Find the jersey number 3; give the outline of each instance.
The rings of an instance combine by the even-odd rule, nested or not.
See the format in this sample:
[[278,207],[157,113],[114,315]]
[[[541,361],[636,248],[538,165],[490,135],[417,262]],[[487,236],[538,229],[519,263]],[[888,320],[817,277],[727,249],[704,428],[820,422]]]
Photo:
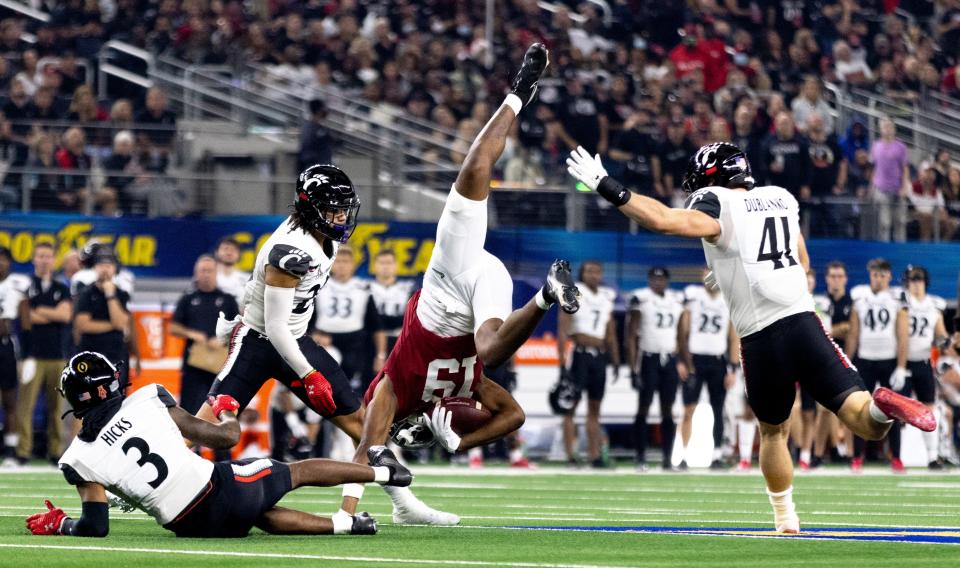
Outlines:
[[157,454],[151,453],[149,446],[146,441],[139,437],[135,437],[128,440],[123,444],[122,449],[126,455],[133,449],[139,450],[140,456],[136,464],[142,467],[148,463],[152,464],[157,470],[157,477],[148,483],[152,488],[156,489],[168,476],[168,468],[164,460]]
[[[784,235],[785,250],[779,250],[776,223],[776,218],[770,217],[765,219],[757,260],[757,262],[770,261],[774,263],[774,270],[779,269],[784,267],[782,260],[785,256],[790,266],[794,266],[799,263],[793,258],[790,246],[791,239],[788,220],[785,216],[780,218],[782,228]],[[769,252],[766,251],[769,245]]]
[[[474,380],[474,366],[476,362],[476,356],[471,356],[461,362],[455,359],[441,359],[431,361],[428,368],[422,396],[422,400],[429,401],[450,397],[470,397]],[[441,378],[440,371],[446,371],[446,375]]]

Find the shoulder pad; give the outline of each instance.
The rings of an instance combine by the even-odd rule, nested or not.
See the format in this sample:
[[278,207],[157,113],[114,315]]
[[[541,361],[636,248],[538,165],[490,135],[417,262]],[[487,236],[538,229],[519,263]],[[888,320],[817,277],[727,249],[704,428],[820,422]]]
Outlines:
[[721,204],[718,196],[714,188],[701,188],[689,196],[685,202],[684,207],[687,209],[691,209],[703,212],[715,219],[719,218],[721,210]]
[[58,464],[68,484],[76,486],[82,484],[87,483],[87,480],[83,479],[73,467],[64,463]]
[[938,310],[943,311],[946,309],[946,303],[945,299],[939,296],[933,295],[929,295],[930,298],[933,304]]
[[283,271],[298,277],[304,277],[309,271],[312,259],[309,254],[302,250],[293,246],[285,244],[275,244],[271,250],[268,257],[269,264]]
[[601,286],[599,289],[600,294],[607,300],[615,302],[617,296],[616,292],[613,288],[609,287]]

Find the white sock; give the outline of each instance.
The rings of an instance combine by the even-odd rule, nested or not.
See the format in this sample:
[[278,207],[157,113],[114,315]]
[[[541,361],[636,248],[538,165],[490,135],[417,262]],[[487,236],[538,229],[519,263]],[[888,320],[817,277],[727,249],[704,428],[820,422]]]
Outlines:
[[871,417],[878,423],[885,424],[893,422],[893,419],[886,415],[883,411],[878,408],[873,400],[871,400],[869,406],[869,413]]
[[768,488],[767,490],[769,501],[773,507],[775,515],[775,523],[779,531],[783,522],[796,517],[795,506],[792,499],[792,486],[781,492],[771,492]]
[[739,420],[738,425],[740,461],[752,461],[752,453],[756,430],[756,424],[751,420]]
[[414,506],[420,503],[419,499],[413,494],[409,487],[403,487],[383,486],[383,488],[390,498],[394,506],[398,508],[407,508],[411,506]]
[[8,433],[3,435],[4,445],[7,447],[12,447],[10,448],[16,447],[19,441],[19,435],[15,433]]
[[800,460],[808,464],[810,463],[811,459],[811,451],[809,450],[801,450],[800,455]]
[[722,460],[723,456],[723,451],[721,447],[715,447],[713,453],[713,460],[717,461]]
[[544,291],[542,287],[537,293],[534,298],[536,303],[539,308],[544,311],[548,311],[551,305],[544,296]]
[[518,448],[516,448],[509,451],[509,459],[510,463],[515,463],[521,460],[524,456],[522,450]]
[[933,432],[923,432],[922,434],[928,457],[928,462],[936,461],[939,457],[939,439],[938,430],[935,429]]
[[382,466],[373,467],[375,475],[375,482],[379,484],[383,484],[387,483],[390,479],[390,471],[388,467]]
[[849,457],[848,449],[849,449],[847,444],[844,440],[840,442],[838,442],[836,447],[838,455],[842,457]]
[[331,517],[333,525],[333,530],[335,535],[350,534],[352,530],[353,516],[341,509]]
[[516,94],[510,93],[505,98],[502,104],[508,107],[513,111],[515,115],[518,115],[522,108],[523,104],[521,100]]
[[483,460],[483,451],[482,447],[475,447],[468,450],[468,456],[471,460],[476,459]]

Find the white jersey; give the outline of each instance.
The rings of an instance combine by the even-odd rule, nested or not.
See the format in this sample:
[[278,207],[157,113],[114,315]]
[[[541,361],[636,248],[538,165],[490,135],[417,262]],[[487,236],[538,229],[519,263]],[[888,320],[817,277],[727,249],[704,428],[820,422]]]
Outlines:
[[718,220],[722,231],[716,242],[702,241],[707,264],[712,270],[730,310],[735,329],[740,337],[749,336],[786,317],[799,313],[813,311],[813,301],[809,292],[804,268],[800,265],[797,250],[800,233],[798,201],[786,190],[776,186],[762,186],[749,191],[741,191],[718,187],[702,188],[687,199],[687,208],[699,210]]
[[386,286],[375,280],[370,285],[371,292],[379,315],[388,335],[395,336],[399,334],[403,321],[404,312],[408,301],[413,292],[414,282],[410,280],[397,280],[391,286]]
[[108,420],[90,442],[76,437],[58,462],[68,481],[74,484],[89,482],[97,483],[153,516],[162,525],[171,522],[184,510],[210,481],[214,467],[213,463],[198,456],[184,444],[183,435],[169,414],[169,407],[176,405],[171,395],[160,385],[152,384],[142,387],[125,400],[115,415]]
[[[70,288],[72,297],[77,297],[84,288],[96,282],[97,278],[95,269],[91,268],[85,268],[76,272],[70,280]],[[132,297],[134,292],[135,284],[135,276],[130,270],[121,268],[114,277],[114,284],[120,289],[124,290]]]
[[367,312],[371,299],[371,293],[369,281],[354,277],[345,282],[341,282],[332,279],[317,293],[316,304],[317,316],[315,326],[317,330],[326,333],[350,333],[364,330]]
[[229,275],[218,269],[217,278],[217,287],[222,291],[233,296],[237,300],[237,305],[241,307],[244,305],[244,295],[247,282],[250,280],[251,274],[247,272],[236,270],[232,271]]
[[579,310],[571,316],[570,334],[580,334],[604,340],[616,299],[616,293],[612,288],[600,286],[595,293],[585,283],[577,282],[577,286],[581,294]]
[[689,349],[691,354],[717,356],[726,355],[728,351],[729,327],[729,310],[721,294],[711,295],[704,286],[690,285],[684,291],[686,306],[690,313]]
[[671,289],[665,290],[662,296],[655,293],[650,288],[644,288],[634,291],[629,300],[628,304],[631,311],[641,316],[639,331],[640,351],[647,353],[677,353],[677,332],[680,318],[684,309],[684,298],[682,293]]
[[922,301],[907,293],[906,297],[909,319],[909,332],[908,361],[928,361],[931,357],[931,351],[935,337],[935,330],[938,322],[942,317],[942,311],[947,305],[942,298],[927,294]]
[[895,359],[897,352],[896,321],[898,312],[904,307],[902,300],[894,296],[888,289],[875,293],[868,289],[865,293],[858,291],[858,298],[854,301],[853,308],[859,319],[859,343],[857,347],[857,356],[862,359],[874,361]]
[[0,282],[0,319],[16,320],[19,316],[19,307],[21,302],[25,297],[31,285],[31,278],[23,274],[11,274]]
[[257,256],[254,271],[245,288],[243,323],[261,334],[265,334],[264,300],[266,265],[271,265],[300,279],[295,289],[294,306],[287,324],[296,339],[305,334],[312,318],[316,293],[327,283],[339,243],[332,241],[329,253],[325,252],[322,245],[311,235],[303,230],[292,228],[292,219],[288,218],[274,232],[261,248]]
[[823,325],[825,330],[829,334],[831,334],[832,326],[832,313],[833,305],[829,296],[825,295],[814,295],[813,297],[815,310]]
[[474,334],[481,325],[491,319],[506,320],[512,311],[512,279],[502,262],[483,248],[487,229],[487,201],[476,201],[465,198],[452,187],[437,227],[436,242],[425,275],[416,313],[424,328],[440,337],[456,337]]

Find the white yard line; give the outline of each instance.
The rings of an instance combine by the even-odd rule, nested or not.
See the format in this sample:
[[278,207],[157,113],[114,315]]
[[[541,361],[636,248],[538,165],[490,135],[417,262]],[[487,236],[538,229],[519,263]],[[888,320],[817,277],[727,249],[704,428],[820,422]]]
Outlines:
[[257,558],[274,559],[296,559],[359,562],[422,565],[498,566],[518,568],[620,568],[610,565],[595,565],[529,562],[509,562],[478,560],[440,559],[406,559],[400,558],[328,555],[309,554],[266,553],[250,552],[220,551],[124,547],[24,544],[10,544],[0,543],[0,548],[65,550],[84,551],[160,554],[176,554],[192,556]]

